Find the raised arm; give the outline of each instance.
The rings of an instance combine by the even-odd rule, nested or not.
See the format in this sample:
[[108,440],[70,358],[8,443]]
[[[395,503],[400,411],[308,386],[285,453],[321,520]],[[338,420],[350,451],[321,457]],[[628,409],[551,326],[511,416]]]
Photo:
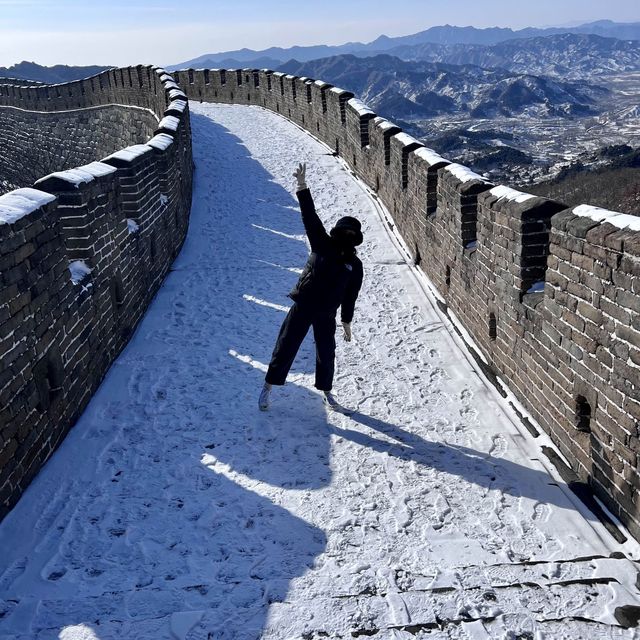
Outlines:
[[303,224],[313,252],[322,251],[330,240],[330,238],[316,212],[315,206],[310,192],[306,184],[306,164],[301,163],[293,174],[297,181],[297,190],[296,194],[299,202],[301,211]]

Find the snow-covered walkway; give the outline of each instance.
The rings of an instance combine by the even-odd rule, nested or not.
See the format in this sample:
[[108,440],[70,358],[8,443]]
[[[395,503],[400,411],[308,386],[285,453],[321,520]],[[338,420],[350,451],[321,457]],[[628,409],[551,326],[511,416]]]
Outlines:
[[[537,445],[522,429],[493,389],[482,380],[391,238],[370,196],[325,148],[286,120],[259,108],[192,104],[197,175],[191,226],[186,245],[130,345],[119,358],[79,423],[0,528],[0,638],[249,640],[338,638],[523,639],[635,638],[634,631],[615,628],[614,608],[638,602],[636,564],[607,556],[622,549],[546,469]],[[297,161],[307,161],[308,182],[327,226],[346,213],[363,219],[365,282],[354,320],[354,342],[338,341],[336,394],[356,412],[350,417],[327,413],[313,385],[313,345],[308,337],[287,387],[275,390],[270,412],[257,411],[257,397],[292,286],[308,253],[290,176]],[[623,549],[636,555],[635,543]]]

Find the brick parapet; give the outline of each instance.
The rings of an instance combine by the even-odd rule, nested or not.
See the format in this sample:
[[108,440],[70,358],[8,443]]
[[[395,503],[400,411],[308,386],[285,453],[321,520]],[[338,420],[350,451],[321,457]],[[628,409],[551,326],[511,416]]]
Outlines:
[[[162,281],[185,239],[190,211],[192,179],[191,138],[188,103],[171,76],[153,66],[113,70],[82,82],[54,87],[29,87],[29,91],[2,91],[0,101],[7,106],[48,111],[78,107],[77,99],[82,98],[81,107],[107,105],[115,101],[152,110],[155,116],[148,142],[113,153],[98,162],[51,174],[37,181],[36,190],[22,189],[0,196],[0,353],[0,518],[10,509],[80,415],[112,363],[127,342]],[[72,279],[71,267],[79,265],[86,275]],[[17,104],[8,104],[14,96]]]

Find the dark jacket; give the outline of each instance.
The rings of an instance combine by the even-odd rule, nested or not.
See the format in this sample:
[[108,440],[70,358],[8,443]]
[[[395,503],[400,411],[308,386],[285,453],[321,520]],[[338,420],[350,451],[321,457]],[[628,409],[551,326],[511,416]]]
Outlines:
[[352,322],[355,304],[363,280],[363,268],[354,247],[342,243],[328,234],[316,212],[313,200],[308,188],[297,193],[305,229],[311,245],[311,253],[297,284],[288,296],[298,304],[322,312],[335,313],[341,307],[341,322]]

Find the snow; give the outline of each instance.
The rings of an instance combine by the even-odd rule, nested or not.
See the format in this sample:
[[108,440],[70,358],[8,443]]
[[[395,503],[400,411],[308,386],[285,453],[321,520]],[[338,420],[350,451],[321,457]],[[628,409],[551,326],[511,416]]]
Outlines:
[[187,103],[183,100],[173,100],[169,105],[166,110],[174,110],[179,112],[182,113],[186,108]]
[[148,146],[164,151],[172,144],[174,143],[174,137],[168,134],[162,133],[156,135],[147,142]]
[[445,171],[447,171],[453,174],[459,180],[464,183],[474,180],[478,180],[486,183],[488,181],[467,167],[456,163],[452,163],[445,167]]
[[374,124],[378,127],[383,131],[387,131],[394,128],[398,128],[398,126],[391,122],[383,118],[379,117],[374,119]]
[[166,116],[160,120],[158,127],[160,129],[164,128],[172,131],[177,131],[180,121],[178,117],[172,116]]
[[534,198],[537,196],[518,191],[512,188],[504,186],[496,186],[490,190],[490,193],[500,199],[504,199],[513,202],[522,203]]
[[606,222],[621,229],[627,229],[635,231],[640,231],[640,219],[639,217],[608,210],[590,205],[583,204],[576,207],[572,210],[573,214],[580,217],[587,217],[597,222]]
[[329,83],[326,82],[321,80],[315,80],[314,84],[320,88],[322,88],[330,86]]
[[107,157],[106,159],[115,159],[130,162],[142,156],[150,151],[150,148],[148,144],[140,144],[127,147],[116,152]]
[[[607,557],[621,549],[638,558],[637,544],[619,545],[552,472],[546,458],[493,387],[485,382],[425,287],[419,271],[407,263],[382,216],[389,214],[325,147],[279,116],[258,108],[192,103],[196,179],[189,233],[183,249],[127,348],[122,352],[80,419],[13,511],[0,524],[0,635],[15,640],[46,640],[89,632],[100,638],[241,640],[363,637],[380,628],[379,639],[410,640],[421,625],[432,625],[425,633],[434,639],[589,638],[610,633],[620,640],[634,638],[633,632],[611,627],[616,606],[638,603],[635,563]],[[307,255],[291,172],[297,161],[307,161],[307,180],[327,227],[346,214],[362,220],[365,242],[359,249],[365,268],[365,284],[356,308],[351,344],[337,338],[336,397],[356,412],[351,417],[327,412],[312,382],[315,357],[311,334],[303,345],[287,386],[275,389],[270,412],[257,411],[257,398],[273,345],[290,299],[286,298]]]
[[346,103],[352,108],[353,108],[360,117],[367,115],[376,115],[368,106],[358,99],[352,98]]
[[52,173],[36,181],[36,185],[41,183],[51,178],[57,178],[73,185],[77,188],[81,185],[89,183],[98,177],[103,177],[115,173],[117,169],[105,163],[96,161],[79,167],[63,171]]
[[39,190],[30,188],[21,188],[0,196],[0,224],[12,224],[29,214],[46,205],[56,200],[55,196]]
[[342,95],[346,93],[350,93],[345,90],[337,87],[333,87],[329,90],[332,92],[338,95]]
[[408,146],[417,143],[424,147],[418,140],[406,133],[402,132],[395,135],[394,138],[404,146]]
[[433,150],[426,147],[422,147],[412,152],[418,157],[424,160],[431,166],[440,163],[450,163],[450,161],[444,158],[438,154]]
[[186,94],[181,90],[177,89],[171,89],[168,94],[171,101],[179,100],[184,101],[186,102],[187,100]]
[[538,281],[533,284],[527,291],[527,293],[535,293],[544,292],[545,285],[545,281]]
[[129,234],[134,234],[138,232],[139,230],[139,226],[135,220],[131,219],[127,219],[126,221],[127,223],[127,227]]
[[70,262],[69,266],[69,270],[71,275],[71,279],[74,284],[80,284],[84,279],[90,275],[92,271],[84,261],[79,260]]

